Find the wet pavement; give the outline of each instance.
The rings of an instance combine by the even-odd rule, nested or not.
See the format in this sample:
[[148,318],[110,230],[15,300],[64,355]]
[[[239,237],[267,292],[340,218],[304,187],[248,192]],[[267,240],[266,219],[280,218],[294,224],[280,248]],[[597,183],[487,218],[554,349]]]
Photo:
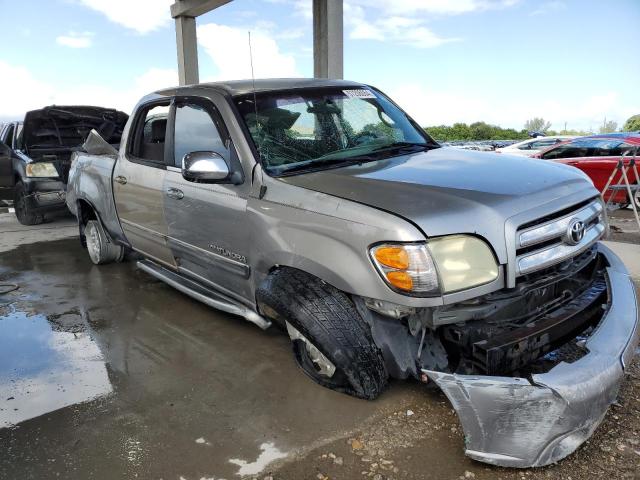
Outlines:
[[288,338],[273,329],[265,332],[239,318],[207,308],[136,269],[135,262],[94,267],[76,238],[42,243],[26,244],[0,255],[0,284],[16,284],[19,288],[0,297],[0,478],[160,478],[167,479],[234,478],[238,474],[258,474],[272,459],[296,455],[344,434],[380,412],[421,394],[420,385],[398,383],[378,402],[366,402],[324,389],[311,382],[298,370],[291,355]]
[[[242,319],[210,309],[136,269],[134,261],[95,267],[77,240],[73,222],[66,218],[30,230],[14,226],[6,214],[0,214],[0,479],[125,479],[226,480],[243,476],[280,479],[361,478],[520,478],[518,472],[478,465],[464,456],[462,431],[444,395],[415,382],[394,382],[376,402],[362,401],[316,386],[297,368],[292,357],[288,338],[273,328],[265,332]],[[607,472],[609,478],[621,478],[640,464],[640,417],[639,382],[637,377],[621,405],[612,415],[624,423],[624,436],[630,441],[605,456],[619,455],[626,463]],[[571,458],[572,470],[592,466],[579,463],[584,448]],[[4,234],[10,230],[25,240],[11,245]],[[563,470],[538,470],[535,478],[558,474]],[[608,435],[611,414],[597,435]],[[628,244],[630,259],[639,256]]]

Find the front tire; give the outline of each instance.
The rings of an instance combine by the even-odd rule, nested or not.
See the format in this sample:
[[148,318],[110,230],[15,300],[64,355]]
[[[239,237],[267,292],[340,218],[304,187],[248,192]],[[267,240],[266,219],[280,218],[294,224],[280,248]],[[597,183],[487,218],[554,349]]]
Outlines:
[[288,268],[282,268],[272,274],[258,293],[258,301],[262,308],[277,316],[275,320],[285,324],[293,345],[295,360],[304,373],[317,383],[328,388],[360,398],[372,400],[379,396],[386,386],[388,377],[381,352],[374,342],[368,325],[360,316],[350,298],[343,292],[304,272]]
[[28,201],[28,197],[24,183],[20,181],[15,184],[14,193],[14,204],[13,204],[16,216],[18,220],[22,225],[31,226],[40,224],[44,222],[44,216],[34,213],[31,208]]
[[84,231],[87,249],[90,259],[96,265],[122,261],[125,252],[123,247],[115,244],[108,239],[100,223],[96,220],[89,220],[86,225]]

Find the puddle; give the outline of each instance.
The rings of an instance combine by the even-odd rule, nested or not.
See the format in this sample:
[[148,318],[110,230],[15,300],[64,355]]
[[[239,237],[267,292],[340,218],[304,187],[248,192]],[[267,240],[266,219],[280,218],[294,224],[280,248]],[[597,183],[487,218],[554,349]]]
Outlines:
[[9,308],[8,312],[0,313],[0,428],[12,426],[21,422],[64,407],[94,399],[110,393],[112,389],[102,355],[97,345],[87,333],[76,327],[64,332],[60,322],[52,323],[43,315],[31,315]]

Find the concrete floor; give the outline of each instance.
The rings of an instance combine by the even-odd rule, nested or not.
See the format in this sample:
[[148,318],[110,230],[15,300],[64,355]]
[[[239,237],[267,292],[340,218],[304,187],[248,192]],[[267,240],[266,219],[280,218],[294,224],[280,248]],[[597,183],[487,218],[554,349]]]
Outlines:
[[[207,308],[136,269],[134,262],[94,267],[77,240],[77,227],[69,216],[37,227],[20,227],[11,213],[0,214],[0,284],[17,286],[0,298],[0,479],[67,478],[89,479],[144,478],[181,480],[235,478],[239,475],[265,476],[275,463],[303,468],[308,453],[361,432],[363,425],[383,425],[390,415],[411,406],[428,420],[416,434],[433,440],[421,454],[420,465],[438,465],[431,475],[406,478],[456,478],[465,471],[483,473],[488,469],[463,457],[461,434],[444,396],[414,382],[395,382],[375,403],[359,400],[319,387],[306,378],[293,362],[288,339],[274,329],[264,332],[241,319]],[[609,245],[619,252],[640,281],[640,246],[614,242]],[[280,478],[320,478],[310,466],[310,471]],[[417,464],[410,455],[407,464]],[[0,292],[12,289],[1,285]]]

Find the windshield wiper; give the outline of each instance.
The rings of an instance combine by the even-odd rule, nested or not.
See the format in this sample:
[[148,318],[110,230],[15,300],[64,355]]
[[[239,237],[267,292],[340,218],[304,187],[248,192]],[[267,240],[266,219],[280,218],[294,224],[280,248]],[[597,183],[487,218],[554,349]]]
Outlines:
[[424,151],[429,149],[436,148],[435,146],[427,143],[415,142],[395,142],[377,147],[374,151],[376,152],[388,150],[405,150]]
[[294,164],[281,170],[280,174],[285,175],[292,173],[297,173],[322,168],[329,168],[344,167],[359,164],[370,161],[378,160],[378,158],[367,156],[356,156],[358,157],[346,158],[315,159]]

